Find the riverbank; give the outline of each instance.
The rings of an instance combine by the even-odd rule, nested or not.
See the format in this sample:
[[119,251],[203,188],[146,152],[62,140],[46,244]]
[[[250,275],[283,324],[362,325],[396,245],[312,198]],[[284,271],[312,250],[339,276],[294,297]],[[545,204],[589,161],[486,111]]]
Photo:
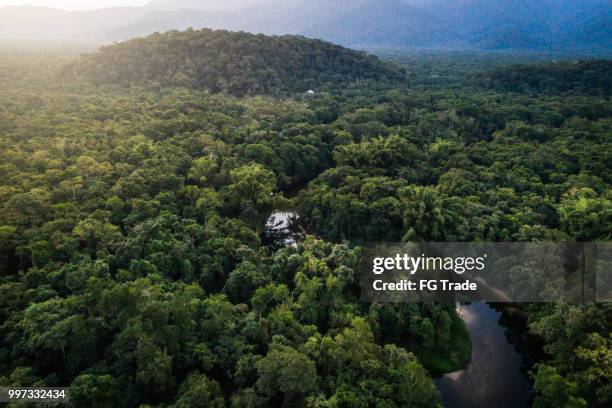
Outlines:
[[470,363],[472,354],[472,343],[468,329],[462,319],[458,316],[454,314],[451,329],[451,342],[450,347],[451,353],[447,355],[443,353],[430,350],[426,350],[418,346],[411,348],[423,366],[435,377],[460,370],[464,368]]

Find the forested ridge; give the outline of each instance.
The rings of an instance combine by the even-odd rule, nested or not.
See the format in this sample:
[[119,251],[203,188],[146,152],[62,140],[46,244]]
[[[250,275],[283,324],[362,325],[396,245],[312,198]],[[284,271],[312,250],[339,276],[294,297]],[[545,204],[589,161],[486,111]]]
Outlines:
[[[0,58],[0,277],[0,386],[70,386],[72,407],[256,407],[279,406],[340,407],[433,407],[442,405],[431,374],[461,368],[470,347],[453,304],[369,304],[359,301],[359,243],[367,240],[402,241],[610,241],[612,228],[611,163],[612,110],[608,95],[588,83],[559,95],[537,91],[517,93],[473,83],[479,65],[442,58],[435,61],[435,76],[429,60],[399,60],[410,74],[410,82],[389,79],[378,84],[333,82],[310,95],[295,94],[292,99],[246,91],[179,84],[152,77],[135,87],[103,86],[66,77],[66,56],[34,55]],[[610,355],[612,307],[607,303],[577,304],[523,305],[514,310],[527,318],[529,333],[542,339],[545,356],[531,371],[535,407],[608,407],[612,399]],[[264,224],[274,210],[296,208],[309,235],[297,245],[284,246],[267,238]],[[141,62],[148,62],[172,39],[217,32],[160,34],[134,43],[150,45]],[[128,43],[109,47],[96,57],[119,55],[134,49]],[[244,78],[257,77],[258,63],[241,68]],[[300,38],[245,37],[291,44]],[[87,74],[105,84],[109,80],[101,69]],[[67,64],[88,64],[88,58]]]
[[83,76],[97,84],[138,85],[145,86],[182,86],[214,93],[223,92],[238,96],[263,94],[277,96],[303,92],[316,87],[330,86],[336,88],[357,82],[396,81],[403,78],[404,72],[398,66],[386,63],[373,56],[318,40],[297,36],[268,36],[218,30],[203,29],[160,33],[104,47],[98,52],[85,56],[81,62],[66,69],[66,76]]

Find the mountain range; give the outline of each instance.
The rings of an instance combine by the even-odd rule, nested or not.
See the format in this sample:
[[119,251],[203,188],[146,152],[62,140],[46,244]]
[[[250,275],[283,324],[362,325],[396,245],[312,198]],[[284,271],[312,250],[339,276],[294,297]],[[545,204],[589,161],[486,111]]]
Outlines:
[[90,11],[66,11],[57,9],[27,6],[12,6],[0,8],[0,39],[45,39],[68,40],[96,43],[106,43],[173,29],[200,28],[219,28],[268,34],[295,34],[322,39],[354,48],[393,48],[519,50],[563,52],[598,52],[609,53],[612,48],[612,0],[203,0],[154,0],[143,7],[116,7]]

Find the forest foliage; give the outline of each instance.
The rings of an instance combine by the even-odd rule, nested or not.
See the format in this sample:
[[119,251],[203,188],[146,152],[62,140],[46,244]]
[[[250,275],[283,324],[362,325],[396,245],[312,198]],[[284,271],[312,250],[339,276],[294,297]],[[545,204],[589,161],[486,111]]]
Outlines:
[[610,97],[612,90],[612,60],[586,60],[584,61],[563,61],[555,63],[540,64],[514,65],[499,67],[489,71],[480,80],[483,85],[489,88],[509,92],[532,92],[546,94],[557,94],[569,92],[595,96],[599,95]]
[[[520,94],[474,86],[470,79],[478,66],[456,65],[452,59],[437,61],[438,70],[454,75],[433,77],[427,64],[406,66],[412,81],[384,81],[372,87],[356,83],[317,88],[315,97],[234,96],[261,92],[259,87],[209,89],[206,81],[183,87],[155,71],[146,81],[158,81],[154,87],[95,86],[88,81],[57,80],[57,73],[65,69],[65,56],[8,57],[0,61],[0,84],[11,84],[0,95],[0,386],[70,386],[72,406],[248,407],[271,406],[366,407],[435,407],[442,402],[421,357],[423,353],[457,364],[457,315],[452,304],[369,304],[359,301],[359,243],[367,240],[494,241],[608,241],[612,230],[611,162],[612,119],[609,95],[582,87],[562,95]],[[611,309],[609,304],[549,304],[524,307],[530,333],[543,339],[545,357],[532,371],[536,406],[610,406]],[[75,66],[108,56],[110,62],[88,73],[100,77],[100,83],[130,81],[153,64],[154,56],[172,40],[227,34],[189,32],[165,34],[111,47]],[[263,61],[243,66],[237,83],[258,75],[260,65],[272,52],[265,44],[300,48],[298,62],[323,43],[291,37],[273,38],[235,34],[247,42],[223,43],[239,51],[236,62],[261,51]],[[274,210],[296,208],[309,235],[297,245],[281,246],[266,239],[265,221]],[[297,64],[294,71],[277,73],[290,92],[313,83],[290,83],[304,66]],[[135,54],[147,61],[123,73],[102,68],[120,67],[124,57],[137,61]],[[322,73],[322,82],[333,81],[338,70]]]
[[208,29],[190,30],[181,32],[175,31],[155,34],[104,47],[100,51],[86,56],[78,63],[67,68],[65,76],[83,76],[97,84],[138,85],[145,86],[181,86],[218,93],[223,92],[238,96],[263,94],[277,96],[283,96],[325,86],[340,87],[356,82],[396,81],[404,78],[404,72],[398,66],[386,63],[373,56],[318,40],[297,36],[268,36]]

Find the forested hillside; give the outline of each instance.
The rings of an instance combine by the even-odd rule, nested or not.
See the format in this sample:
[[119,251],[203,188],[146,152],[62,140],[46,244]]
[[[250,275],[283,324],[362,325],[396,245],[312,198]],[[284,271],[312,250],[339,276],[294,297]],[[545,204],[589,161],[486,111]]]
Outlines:
[[83,61],[68,70],[67,75],[82,75],[96,84],[106,84],[154,86],[181,86],[218,93],[223,92],[238,96],[261,94],[280,96],[321,87],[341,87],[355,82],[398,81],[404,77],[404,73],[396,66],[382,62],[376,57],[321,41],[294,36],[271,37],[253,34],[203,29],[205,30],[172,31],[105,47],[97,53],[86,56]]
[[[501,86],[484,87],[472,79],[482,74],[479,59],[410,59],[411,83],[404,82],[401,71],[375,58],[321,42],[295,37],[267,37],[209,31],[161,34],[105,48],[100,53],[66,64],[66,56],[5,54],[0,60],[0,271],[0,386],[70,386],[72,407],[438,407],[442,402],[431,376],[464,367],[470,356],[469,338],[453,304],[371,304],[359,301],[359,244],[365,240],[401,241],[610,241],[612,228],[612,105],[597,81],[563,89],[563,96],[519,80],[523,67],[499,68],[515,81],[509,93]],[[608,407],[612,401],[610,370],[612,306],[608,303],[512,306],[528,323],[527,333],[540,339],[544,355],[530,370],[536,407]],[[296,210],[308,236],[293,246],[268,239],[265,222],[275,210]],[[563,83],[563,71],[543,66],[551,80]],[[281,93],[300,92],[293,97],[279,98]],[[609,77],[609,64],[598,68]],[[315,96],[301,93],[316,86]]]

